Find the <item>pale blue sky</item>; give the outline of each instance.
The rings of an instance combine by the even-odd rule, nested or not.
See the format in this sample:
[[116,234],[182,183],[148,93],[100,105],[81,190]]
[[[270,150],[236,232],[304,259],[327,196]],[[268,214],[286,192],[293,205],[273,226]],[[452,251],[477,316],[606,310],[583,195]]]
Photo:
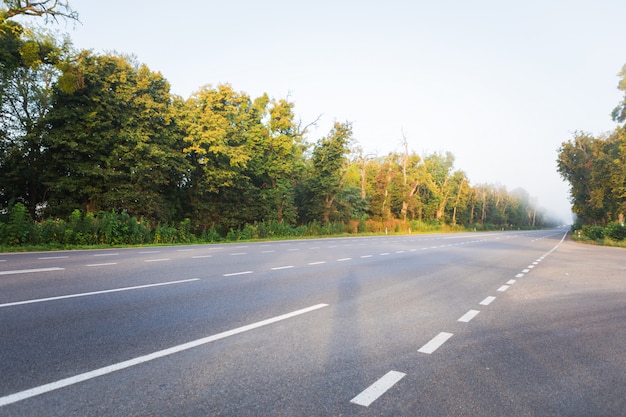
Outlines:
[[296,105],[295,111],[305,125],[323,114],[320,124],[308,135],[311,142],[326,134],[334,120],[353,122],[355,137],[365,150],[382,155],[400,148],[403,130],[415,152],[450,151],[456,156],[456,168],[465,171],[472,183],[498,183],[511,190],[520,186],[538,199],[538,204],[566,218],[568,214],[567,185],[560,180],[555,167],[558,147],[578,129],[597,134],[616,128],[609,115],[620,100],[617,74],[626,61],[626,1],[620,0],[561,1],[397,1],[289,1],[273,0],[187,1],[69,0],[83,24],[65,27],[77,48],[132,53],[154,71],[159,71],[171,82],[172,92],[186,97],[206,84],[230,83],[234,89],[256,97],[266,92],[273,98],[289,97]]

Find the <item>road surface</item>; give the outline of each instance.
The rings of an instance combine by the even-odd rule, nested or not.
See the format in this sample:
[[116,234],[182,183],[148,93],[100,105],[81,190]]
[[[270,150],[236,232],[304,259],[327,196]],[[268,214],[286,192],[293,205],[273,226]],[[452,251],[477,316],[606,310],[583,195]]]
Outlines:
[[540,231],[367,237],[233,244],[9,254],[0,255],[0,416],[239,416],[430,415],[605,416],[626,415],[626,251],[582,245],[566,240],[566,229]]

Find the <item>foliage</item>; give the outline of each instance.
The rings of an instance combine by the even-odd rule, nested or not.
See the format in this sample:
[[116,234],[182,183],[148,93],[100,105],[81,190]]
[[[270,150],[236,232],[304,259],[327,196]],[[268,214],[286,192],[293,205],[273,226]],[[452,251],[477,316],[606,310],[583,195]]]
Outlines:
[[623,221],[626,205],[626,130],[622,127],[607,136],[595,137],[585,133],[576,133],[574,139],[568,142],[564,142],[559,150],[558,169],[563,178],[569,182],[571,199],[574,212],[584,224],[605,225],[612,221]]
[[605,230],[605,236],[616,241],[621,241],[626,239],[626,227],[624,224],[617,222],[613,222],[608,224]]
[[52,0],[3,0],[1,4],[5,5],[0,9],[0,16],[4,19],[9,19],[16,16],[42,17],[47,21],[51,19],[56,21],[59,17],[66,19],[78,20],[78,13],[71,8],[68,1]]

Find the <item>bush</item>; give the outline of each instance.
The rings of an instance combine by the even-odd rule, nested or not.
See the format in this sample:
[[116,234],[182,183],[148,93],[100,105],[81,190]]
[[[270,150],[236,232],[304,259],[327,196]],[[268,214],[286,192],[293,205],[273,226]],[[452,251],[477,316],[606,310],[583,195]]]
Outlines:
[[603,227],[599,226],[584,226],[583,225],[582,230],[583,235],[592,240],[601,240],[604,238],[605,234],[605,230]]
[[605,230],[605,236],[616,241],[620,241],[626,239],[626,226],[625,226],[618,222],[613,222],[608,225]]
[[8,223],[3,228],[3,236],[0,237],[1,240],[8,245],[13,246],[23,245],[28,243],[33,227],[32,221],[25,205],[21,203],[16,203],[10,210]]

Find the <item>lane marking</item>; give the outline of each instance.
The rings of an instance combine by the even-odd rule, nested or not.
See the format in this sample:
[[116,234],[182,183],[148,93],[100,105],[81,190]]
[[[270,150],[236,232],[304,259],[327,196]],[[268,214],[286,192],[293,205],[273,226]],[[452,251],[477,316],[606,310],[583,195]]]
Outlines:
[[497,298],[493,296],[488,296],[482,301],[478,304],[486,306],[493,302],[493,301]]
[[367,407],[402,379],[407,374],[395,371],[390,371],[373,384],[356,396],[349,402],[359,405]]
[[82,293],[51,297],[36,299],[0,304],[0,307],[8,307],[43,302],[74,298],[97,295],[118,292],[162,286],[198,281],[198,277],[193,279],[181,280],[168,282],[128,287],[97,291]]
[[530,269],[523,269],[522,271],[523,273],[527,273],[530,272]]
[[505,283],[508,285],[511,285],[515,283],[516,281],[515,279],[511,279]]
[[277,251],[274,250],[263,250],[265,251],[261,251],[261,253],[273,253]]
[[5,396],[0,398],[0,407],[21,401],[36,396],[66,387],[114,372],[177,353],[232,336],[311,312],[328,306],[328,304],[318,304],[313,306],[281,315],[210,336],[172,347],[149,354],[107,366],[50,383]]
[[390,254],[389,252],[384,252],[386,253],[380,253],[380,256],[386,256]]
[[46,260],[61,259],[65,259],[70,257],[68,256],[49,256],[47,257],[40,257],[36,259],[41,260]]
[[353,258],[341,258],[336,260],[339,261],[339,262],[351,260]]
[[313,262],[307,264],[309,265],[317,265],[324,264],[327,262],[325,261],[319,261],[317,262]]
[[192,256],[192,259],[210,258],[213,256],[211,255],[195,255],[197,256]]
[[499,292],[503,292],[509,289],[510,286],[508,285],[502,285],[501,287],[496,290]]
[[292,265],[288,265],[286,266],[274,267],[270,269],[272,270],[277,270],[290,269],[295,267]]
[[374,255],[363,255],[361,256],[359,257],[361,258],[370,258]]
[[194,249],[178,249],[175,251],[180,252],[185,252],[194,251]]
[[244,255],[247,253],[241,252],[234,252],[236,253],[231,253],[228,255],[233,256],[237,256]]
[[104,253],[100,254],[95,254],[92,256],[97,257],[114,256],[118,256],[120,254],[118,253]]
[[421,353],[430,354],[434,352],[450,338],[454,334],[445,332],[441,332],[418,350]]
[[457,321],[462,322],[466,322],[466,323],[470,321],[479,314],[480,311],[476,310],[469,310],[469,311],[459,318]]
[[524,276],[526,274],[520,273],[515,276],[516,278],[520,278]]
[[89,264],[85,265],[88,267],[94,267],[107,266],[116,265],[119,263],[113,262],[109,263],[105,263]]
[[141,254],[149,254],[160,253],[160,251],[156,250],[152,250],[154,251],[144,251],[138,252]]
[[239,272],[223,274],[224,277],[236,276],[239,275],[251,274],[254,272],[252,271],[241,271],[243,272]]
[[144,260],[144,262],[159,262],[168,261],[171,259],[165,258],[161,258],[157,259],[152,259]]
[[53,267],[49,267],[51,268],[42,268],[30,269],[16,270],[0,271],[0,275],[23,274],[28,273],[47,272],[58,271],[64,270],[66,268]]

